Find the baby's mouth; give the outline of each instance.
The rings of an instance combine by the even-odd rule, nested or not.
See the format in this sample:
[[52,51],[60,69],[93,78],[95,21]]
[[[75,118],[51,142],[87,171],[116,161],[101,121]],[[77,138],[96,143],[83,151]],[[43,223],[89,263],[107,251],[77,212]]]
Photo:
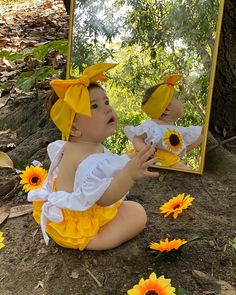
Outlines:
[[115,117],[113,116],[108,120],[107,124],[115,123]]

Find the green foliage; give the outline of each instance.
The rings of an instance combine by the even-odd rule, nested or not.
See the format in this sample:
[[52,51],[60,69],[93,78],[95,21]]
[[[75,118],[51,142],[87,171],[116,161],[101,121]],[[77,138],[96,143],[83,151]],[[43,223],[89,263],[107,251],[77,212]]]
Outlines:
[[[26,61],[31,69],[35,68],[35,60],[43,61],[47,54],[52,51],[56,51],[65,56],[67,54],[67,50],[68,44],[67,40],[54,40],[56,41],[51,41],[44,44],[38,46],[32,49],[22,53],[11,53],[6,50],[0,51],[0,57],[12,61],[23,59]],[[36,69],[24,72],[19,76],[16,82],[16,87],[21,89],[27,91],[34,87],[37,87],[37,83],[44,80],[50,76],[57,74],[59,70],[55,70],[52,66],[43,66],[39,63],[37,64],[39,65]]]
[[236,250],[236,237],[231,241],[229,242],[232,247]]
[[54,40],[56,41],[51,41],[43,45],[38,46],[33,49],[30,53],[32,56],[39,60],[43,60],[48,53],[52,50],[54,50],[65,56],[67,55],[67,52],[68,44],[67,40]]
[[176,288],[176,295],[190,295],[189,291],[186,289],[179,287],[181,288]]
[[4,58],[10,61],[13,61],[21,59],[28,57],[35,58],[39,60],[43,60],[48,53],[52,50],[58,51],[61,54],[66,55],[67,53],[68,41],[66,40],[54,40],[56,41],[51,41],[46,43],[42,45],[40,45],[30,50],[20,53],[12,53],[7,50],[4,50],[0,51],[0,58]]
[[22,59],[24,56],[24,54],[22,53],[11,53],[7,50],[3,50],[1,51],[0,52],[0,58],[4,58],[10,61],[13,61],[18,59]]
[[53,75],[58,73],[58,71],[53,69],[53,67],[49,66],[44,66],[34,71],[25,72],[20,75],[16,82],[16,87],[18,87],[20,89],[27,91],[34,87],[36,87],[38,82],[41,81],[45,80],[48,76]]
[[183,248],[190,243],[195,242],[193,241],[201,240],[202,238],[198,236],[193,236],[192,238],[188,240],[185,244],[181,245],[178,249],[173,249],[169,251],[166,251],[160,252],[157,254],[156,255],[157,251],[151,251],[152,255],[156,256],[153,259],[155,263],[159,263],[166,260],[175,260],[180,258]]

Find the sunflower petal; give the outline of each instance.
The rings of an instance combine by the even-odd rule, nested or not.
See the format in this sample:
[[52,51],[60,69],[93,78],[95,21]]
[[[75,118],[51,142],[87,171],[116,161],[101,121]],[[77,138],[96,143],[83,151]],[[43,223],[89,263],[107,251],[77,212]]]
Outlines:
[[175,288],[171,286],[171,280],[169,279],[165,279],[164,276],[157,278],[155,273],[154,272],[150,274],[149,278],[145,280],[141,279],[138,285],[136,285],[131,289],[127,291],[127,295],[143,295],[148,293],[148,291],[152,291],[157,293],[159,295],[167,295],[165,294],[171,295],[175,295]]
[[183,210],[188,208],[188,207],[192,205],[192,201],[195,199],[189,195],[185,196],[184,192],[183,194],[180,194],[175,197],[174,197],[167,202],[163,204],[160,208],[160,213],[165,214],[164,217],[166,217],[170,215],[171,214],[173,214],[173,218],[175,219],[177,218],[179,214],[181,214]]
[[31,191],[29,190],[37,189],[41,188],[47,176],[47,171],[41,167],[39,166],[35,166],[31,165],[30,168],[28,165],[26,168],[20,175],[21,180],[19,184],[23,184],[23,190],[26,192]]

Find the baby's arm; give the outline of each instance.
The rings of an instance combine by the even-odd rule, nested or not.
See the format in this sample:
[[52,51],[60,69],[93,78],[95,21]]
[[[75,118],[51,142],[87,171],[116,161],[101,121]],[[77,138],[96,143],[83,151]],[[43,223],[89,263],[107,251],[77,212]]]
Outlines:
[[200,145],[201,145],[202,141],[203,131],[203,127],[200,135],[197,139],[197,140],[192,143],[188,145],[187,144],[186,150],[187,152],[191,150]]
[[112,181],[110,185],[99,200],[97,202],[98,205],[103,206],[108,206],[114,203],[122,198],[131,188],[137,180],[147,177],[158,177],[160,173],[156,172],[151,172],[147,170],[148,167],[156,162],[155,158],[148,160],[156,150],[150,145],[144,145],[146,146],[134,156],[125,166],[121,171],[116,174]]
[[146,146],[145,142],[144,141],[147,136],[145,135],[147,134],[144,134],[140,136],[136,136],[136,134],[133,138],[133,141],[132,142],[134,147],[136,151],[139,151]]

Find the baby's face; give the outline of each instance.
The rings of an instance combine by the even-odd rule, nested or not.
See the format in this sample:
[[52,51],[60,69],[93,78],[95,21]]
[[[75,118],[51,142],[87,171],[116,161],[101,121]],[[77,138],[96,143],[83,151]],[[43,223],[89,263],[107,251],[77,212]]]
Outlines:
[[165,112],[164,113],[169,117],[170,117],[173,122],[180,118],[184,110],[184,106],[182,101],[176,98],[176,97],[175,93]]
[[117,117],[115,112],[111,106],[110,106],[108,97],[107,97],[105,92],[102,88],[98,87],[92,87],[89,91],[90,99],[91,117],[84,116],[76,114],[74,121],[78,128],[81,132],[81,139],[91,142],[100,142],[113,134],[117,126]]

